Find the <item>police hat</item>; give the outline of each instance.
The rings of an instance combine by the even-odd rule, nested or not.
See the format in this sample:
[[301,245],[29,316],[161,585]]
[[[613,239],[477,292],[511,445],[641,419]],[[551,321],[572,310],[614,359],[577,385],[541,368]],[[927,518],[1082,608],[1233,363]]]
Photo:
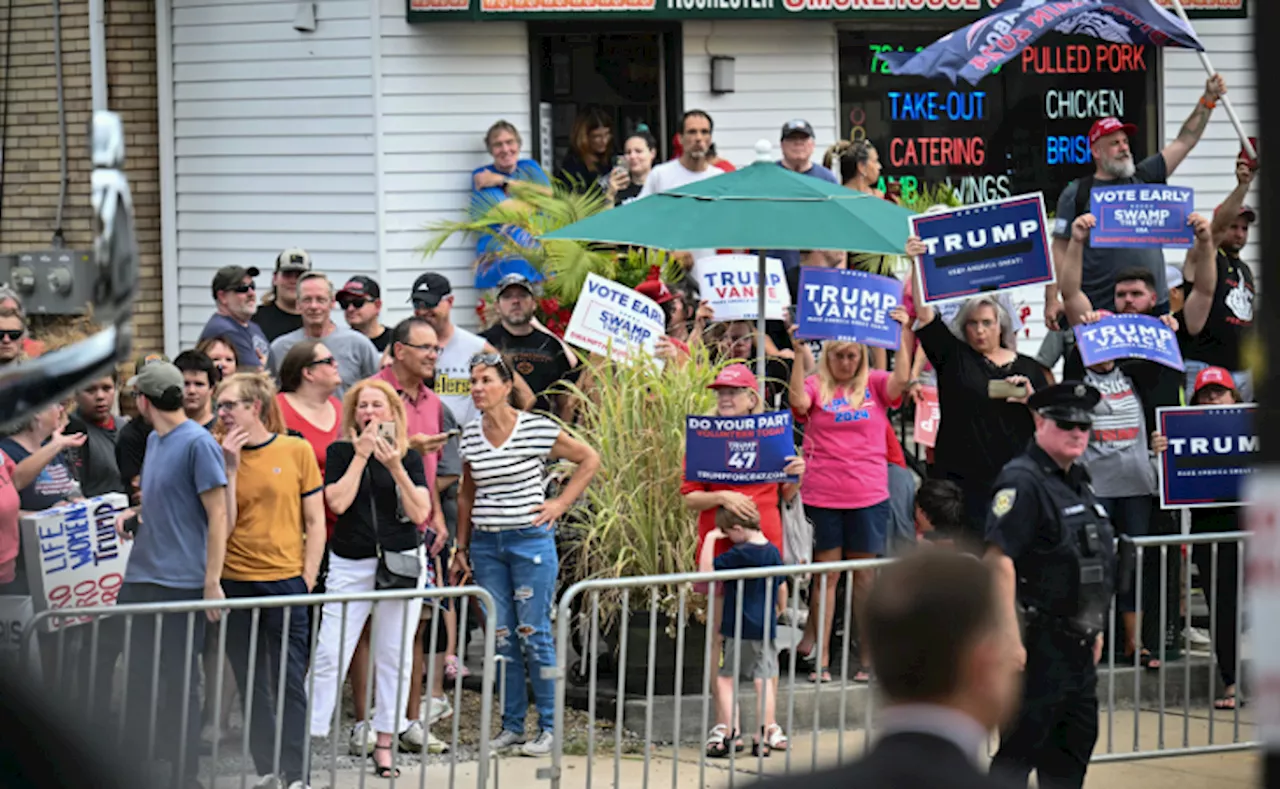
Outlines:
[[1057,419],[1091,425],[1093,420],[1092,410],[1100,402],[1101,394],[1095,387],[1078,381],[1065,381],[1036,392],[1028,399],[1028,406],[1046,418]]

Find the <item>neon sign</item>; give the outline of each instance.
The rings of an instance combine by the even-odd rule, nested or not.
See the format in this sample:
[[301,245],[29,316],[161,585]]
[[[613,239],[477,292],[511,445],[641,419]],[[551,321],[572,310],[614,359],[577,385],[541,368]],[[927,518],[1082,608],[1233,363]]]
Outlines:
[[985,116],[986,93],[981,91],[969,93],[953,91],[943,94],[936,91],[920,92],[904,92],[892,91],[887,93],[890,100],[892,120],[923,120],[936,121],[946,119],[953,121],[964,121],[983,120]]
[[890,162],[893,167],[926,166],[955,166],[980,167],[986,162],[985,141],[982,137],[963,138],[930,137],[926,138],[894,138],[890,144]]
[[1087,45],[1076,45],[1040,47],[1030,46],[1021,55],[1022,73],[1049,74],[1086,74],[1094,72],[1120,73],[1127,72],[1145,72],[1147,68],[1145,60],[1145,46],[1128,44],[1100,44],[1092,48]]
[[1076,135],[1074,136],[1050,136],[1046,138],[1046,161],[1048,165],[1071,164],[1085,164],[1091,161],[1092,157],[1087,135]]

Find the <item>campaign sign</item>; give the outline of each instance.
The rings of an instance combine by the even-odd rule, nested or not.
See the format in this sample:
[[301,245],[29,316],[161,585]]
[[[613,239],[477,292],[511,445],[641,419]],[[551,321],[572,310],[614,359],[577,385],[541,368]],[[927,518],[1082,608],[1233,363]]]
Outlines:
[[1120,186],[1104,186],[1092,188],[1090,196],[1090,209],[1098,222],[1091,232],[1090,243],[1095,248],[1191,247],[1194,243],[1194,230],[1188,223],[1188,217],[1194,210],[1194,190],[1190,188],[1158,184],[1131,184]]
[[657,340],[666,334],[665,318],[662,309],[652,300],[625,286],[593,273],[588,273],[586,281],[576,304],[564,336],[568,343],[588,351],[609,356],[619,362],[630,364],[643,352],[649,356],[653,364],[662,367],[662,360],[654,358]]
[[1245,404],[1230,406],[1203,406],[1157,409],[1158,430],[1168,439],[1169,447],[1161,456],[1158,466],[1162,509],[1241,505],[1244,485],[1251,473],[1260,446],[1255,423],[1255,405]]
[[938,390],[936,386],[925,386],[921,388],[922,402],[916,405],[913,437],[916,444],[931,448],[935,447],[937,435],[940,428],[941,412]]
[[805,267],[801,269],[798,307],[797,336],[803,339],[817,339],[856,342],[897,351],[901,340],[901,326],[889,316],[889,312],[902,304],[903,284],[898,280],[861,271]]
[[[128,507],[128,498],[122,494],[112,493],[26,516],[21,520],[22,540],[33,606],[36,613],[48,610],[110,606],[114,604],[122,583],[132,543],[121,539],[114,528],[117,515]],[[90,618],[64,619],[52,617],[43,621],[43,629],[48,632],[88,622]]]
[[[758,320],[758,298],[759,262],[757,256],[737,254],[724,254],[698,259],[695,264],[695,277],[700,287],[701,299],[713,307],[715,321]],[[781,259],[766,258],[766,320],[785,320],[784,312],[791,303],[791,296]]]
[[1107,315],[1094,323],[1074,326],[1074,332],[1083,363],[1088,366],[1121,359],[1134,358],[1152,361],[1179,371],[1185,371],[1185,366],[1175,332],[1156,318],[1144,315],[1125,315]]
[[799,478],[787,476],[783,470],[787,463],[787,458],[796,454],[791,413],[787,410],[738,417],[686,416],[686,462],[685,477],[687,481],[736,485],[794,482]]
[[919,259],[919,298],[923,303],[930,304],[970,297],[981,293],[1055,281],[1042,192],[908,218],[911,232],[922,240],[928,250]]

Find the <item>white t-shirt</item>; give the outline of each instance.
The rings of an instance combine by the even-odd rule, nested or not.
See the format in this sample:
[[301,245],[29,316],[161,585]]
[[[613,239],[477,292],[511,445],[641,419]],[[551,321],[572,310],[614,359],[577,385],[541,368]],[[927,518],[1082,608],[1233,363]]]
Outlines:
[[[657,193],[667,191],[723,174],[723,170],[713,165],[708,165],[704,170],[695,172],[685,167],[678,158],[653,167],[643,186],[638,199]],[[715,249],[698,249],[690,250],[694,260],[715,255]]]

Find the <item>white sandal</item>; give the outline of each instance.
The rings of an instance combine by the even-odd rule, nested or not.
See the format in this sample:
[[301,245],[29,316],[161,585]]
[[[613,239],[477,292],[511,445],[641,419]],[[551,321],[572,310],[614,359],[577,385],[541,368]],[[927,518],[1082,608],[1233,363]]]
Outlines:
[[765,731],[765,741],[771,750],[777,750],[784,751],[788,749],[789,741],[783,730],[779,724],[776,723],[769,726]]

